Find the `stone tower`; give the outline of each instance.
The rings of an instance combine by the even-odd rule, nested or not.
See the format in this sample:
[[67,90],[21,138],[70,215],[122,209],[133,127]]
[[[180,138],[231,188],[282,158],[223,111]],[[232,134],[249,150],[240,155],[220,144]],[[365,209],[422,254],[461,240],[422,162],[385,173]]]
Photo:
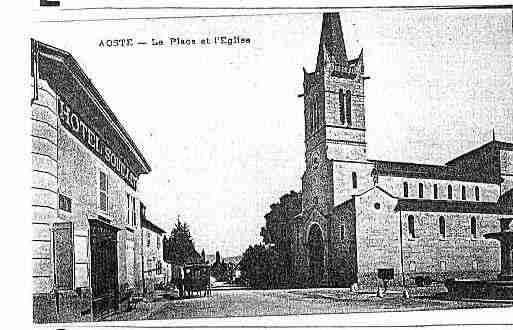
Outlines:
[[306,169],[302,179],[303,193],[303,214],[314,207],[324,214],[330,213],[333,207],[350,198],[364,187],[369,188],[371,179],[371,166],[366,157],[364,90],[364,74],[363,49],[356,59],[348,59],[340,19],[338,13],[324,13],[321,34],[315,71],[311,73],[304,71],[304,101]]

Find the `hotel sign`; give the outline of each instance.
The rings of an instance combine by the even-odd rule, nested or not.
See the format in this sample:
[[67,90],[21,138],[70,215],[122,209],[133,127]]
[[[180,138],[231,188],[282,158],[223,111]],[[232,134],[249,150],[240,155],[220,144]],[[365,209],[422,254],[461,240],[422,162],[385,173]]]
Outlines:
[[126,164],[125,160],[114,152],[102,138],[82,120],[80,116],[70,108],[67,104],[62,101],[58,101],[58,111],[61,124],[86,146],[90,150],[115,172],[131,187],[135,190],[137,183],[137,177]]

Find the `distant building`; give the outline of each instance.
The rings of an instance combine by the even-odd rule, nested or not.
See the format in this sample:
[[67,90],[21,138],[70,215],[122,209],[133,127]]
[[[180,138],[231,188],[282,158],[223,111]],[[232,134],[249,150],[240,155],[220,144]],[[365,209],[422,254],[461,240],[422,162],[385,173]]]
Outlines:
[[[339,14],[323,14],[322,27],[316,69],[313,73],[304,72],[304,101],[306,169],[302,178],[302,214],[295,219],[291,237],[294,267],[298,282],[313,285],[328,285],[345,286],[356,282],[363,285],[377,285],[379,270],[393,271],[395,283],[409,285],[418,276],[443,279],[449,277],[495,277],[501,269],[501,245],[496,241],[483,238],[485,233],[499,232],[500,219],[513,217],[510,210],[497,201],[513,189],[513,144],[494,140],[443,165],[428,165],[367,159],[366,122],[364,91],[365,81],[363,51],[353,60],[347,57]],[[502,254],[507,255],[508,247],[502,244]]]
[[168,265],[164,262],[163,253],[163,242],[165,231],[145,218],[141,218],[143,247],[143,262],[144,284],[144,288],[145,292],[150,292],[154,291],[156,283],[165,284],[168,271]]
[[90,319],[123,307],[130,293],[142,291],[141,252],[141,229],[137,183],[140,176],[152,171],[145,158],[95,87],[70,53],[32,39],[32,65],[31,69],[33,96],[31,104],[32,138],[32,264],[33,310],[35,322],[63,322]]

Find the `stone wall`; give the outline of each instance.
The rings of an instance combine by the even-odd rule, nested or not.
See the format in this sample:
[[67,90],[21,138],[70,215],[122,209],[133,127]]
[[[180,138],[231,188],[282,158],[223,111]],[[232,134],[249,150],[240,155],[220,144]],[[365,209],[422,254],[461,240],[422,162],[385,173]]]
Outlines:
[[[38,98],[32,103],[31,110],[32,132],[32,214],[32,290],[34,295],[51,293],[54,288],[53,278],[54,274],[52,255],[52,237],[51,226],[57,218],[58,199],[57,166],[57,117],[56,94],[45,81],[39,80],[38,85]],[[46,301],[50,298],[41,298]]]
[[[404,269],[407,276],[411,278],[418,274],[428,274],[432,277],[442,279],[457,276],[466,278],[470,277],[479,278],[495,276],[500,272],[500,245],[497,241],[485,239],[483,234],[500,231],[498,217],[494,215],[450,213],[412,212],[401,212],[403,233]],[[415,238],[408,237],[408,215],[413,215],[415,226]],[[441,237],[439,230],[439,219],[442,215],[445,219],[446,227],[446,237]],[[477,238],[472,238],[470,226],[472,216],[476,218]]]

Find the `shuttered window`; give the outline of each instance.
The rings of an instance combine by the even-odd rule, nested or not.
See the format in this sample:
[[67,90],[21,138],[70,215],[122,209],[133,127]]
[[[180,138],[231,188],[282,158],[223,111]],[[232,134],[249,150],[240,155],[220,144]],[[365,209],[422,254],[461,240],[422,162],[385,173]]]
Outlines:
[[126,249],[126,254],[127,276],[127,280],[129,288],[135,288],[135,262],[134,239],[134,233],[130,232],[127,232]]
[[99,179],[100,179],[99,189],[100,191],[99,202],[100,210],[106,212],[107,212],[108,206],[108,178],[105,172],[100,171]]
[[73,223],[67,222],[65,223],[55,223],[53,226],[53,242],[55,266],[55,286],[57,290],[73,290],[73,272],[74,268],[73,247],[72,224]]

